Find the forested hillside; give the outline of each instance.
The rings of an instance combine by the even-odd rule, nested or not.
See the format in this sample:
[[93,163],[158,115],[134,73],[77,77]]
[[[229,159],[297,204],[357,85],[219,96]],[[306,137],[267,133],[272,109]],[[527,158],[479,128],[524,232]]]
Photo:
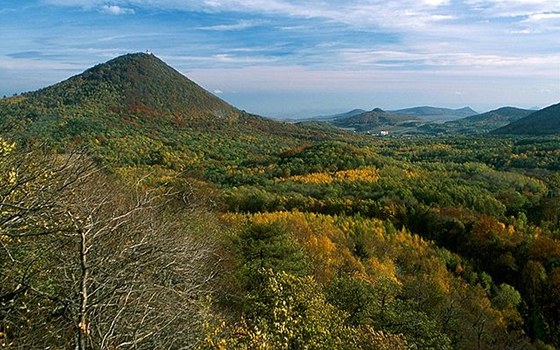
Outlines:
[[125,55],[52,87],[0,101],[2,132],[0,155],[0,344],[7,349],[443,349],[552,349],[560,347],[560,138],[480,136],[381,138],[345,133],[318,125],[278,123],[240,111],[204,91],[151,55]]
[[531,110],[521,109],[513,107],[503,107],[498,109],[484,113],[470,116],[465,118],[452,121],[446,123],[446,126],[461,131],[487,132],[507,125],[512,122],[516,121],[529,115],[536,111]]
[[331,122],[338,127],[349,128],[360,132],[372,130],[378,127],[390,126],[407,121],[414,120],[418,120],[418,118],[414,116],[401,114],[403,115],[386,112],[378,108],[354,115],[338,117]]
[[510,124],[494,131],[495,134],[533,135],[543,135],[558,134],[560,131],[560,104],[554,104],[556,105],[549,106],[526,117],[513,122]]
[[478,113],[469,107],[465,107],[458,109],[453,109],[436,107],[426,106],[422,106],[420,107],[416,107],[397,110],[390,112],[397,114],[414,116],[422,119],[431,120],[437,120],[441,121],[452,120],[470,117]]

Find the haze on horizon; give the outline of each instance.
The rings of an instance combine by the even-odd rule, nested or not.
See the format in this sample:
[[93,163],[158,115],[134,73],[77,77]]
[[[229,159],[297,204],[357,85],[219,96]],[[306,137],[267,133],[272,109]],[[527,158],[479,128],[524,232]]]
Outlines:
[[392,109],[423,105],[457,108],[469,105],[476,110],[483,111],[507,105],[529,108],[535,106],[544,107],[560,101],[560,0],[408,0],[396,1],[362,0],[336,1],[250,0],[112,0],[26,0],[14,2],[4,1],[0,6],[0,82],[0,96],[38,89],[65,79],[90,67],[122,54],[149,50],[194,81],[241,109],[273,117],[299,117],[340,112],[355,108],[371,109],[377,107]]

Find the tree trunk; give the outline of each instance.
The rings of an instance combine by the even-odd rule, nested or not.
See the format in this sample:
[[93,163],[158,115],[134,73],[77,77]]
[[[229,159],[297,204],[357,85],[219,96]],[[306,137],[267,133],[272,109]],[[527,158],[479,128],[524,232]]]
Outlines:
[[78,342],[77,346],[78,350],[86,350],[86,343],[89,332],[89,326],[87,318],[87,310],[88,296],[87,285],[89,273],[87,263],[87,250],[86,233],[81,229],[79,230],[80,238],[80,273],[81,271],[80,280],[80,301],[78,317],[79,322],[78,325]]

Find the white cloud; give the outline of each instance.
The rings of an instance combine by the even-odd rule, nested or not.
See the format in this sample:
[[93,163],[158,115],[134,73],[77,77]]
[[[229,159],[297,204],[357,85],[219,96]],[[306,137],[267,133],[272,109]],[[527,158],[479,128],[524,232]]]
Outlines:
[[513,34],[519,34],[526,35],[538,33],[539,32],[529,29],[522,29],[520,30],[511,30],[510,33]]
[[440,6],[447,5],[449,2],[449,0],[424,0],[422,1],[425,5],[434,6]]
[[[133,14],[135,9],[139,16],[154,10],[164,14],[178,11],[169,22],[156,22],[166,16],[150,17],[146,22],[134,21],[135,25],[119,27],[118,31],[113,27],[101,25],[92,32],[77,34],[69,41],[62,31],[71,27],[61,26],[54,44],[41,39],[42,45],[62,50],[72,63],[80,56],[80,69],[43,60],[0,58],[0,75],[30,70],[35,77],[43,69],[55,72],[78,72],[103,58],[134,51],[153,49],[160,57],[202,83],[215,93],[230,97],[233,91],[253,90],[318,91],[331,90],[333,94],[344,96],[344,90],[365,91],[367,96],[387,96],[388,90],[404,96],[418,96],[435,99],[445,95],[461,96],[460,100],[492,99],[501,94],[543,105],[541,86],[558,93],[558,65],[560,54],[553,52],[560,29],[560,0],[289,0],[37,0],[43,4],[74,7],[85,11],[74,11],[85,19],[96,20],[100,12],[115,15]],[[19,38],[23,28],[32,32],[32,25],[13,28],[14,35],[6,35],[17,39],[18,51],[37,50],[35,46],[44,33],[35,36],[22,46]],[[261,35],[261,31],[237,36],[235,32],[270,24],[270,35]],[[206,13],[204,20],[189,17],[185,26],[179,19],[194,10]],[[76,51],[89,46],[105,52]],[[333,28],[323,33],[320,29],[331,23]],[[145,23],[146,28],[137,29]]]
[[117,15],[134,14],[135,12],[133,8],[123,6],[126,5],[130,5],[137,4],[142,6],[147,5],[151,5],[151,1],[139,0],[128,1],[118,0],[111,1],[103,0],[42,0],[43,3],[50,5],[59,6],[80,7],[87,10],[98,10],[98,11],[106,14]]
[[242,64],[246,65],[271,63],[277,60],[271,57],[247,56],[239,56],[228,54],[216,54],[208,58],[209,63],[211,61],[228,64]]
[[547,21],[548,20],[559,20],[560,18],[560,12],[556,12],[554,13],[538,13],[530,15],[524,22]]
[[540,34],[547,33],[556,32],[560,30],[560,12],[548,12],[544,13],[536,13],[529,15],[523,20],[519,24],[520,28],[513,30],[521,33],[532,34]]
[[518,17],[529,16],[540,13],[545,13],[557,11],[560,9],[560,0],[465,0],[465,3],[471,5],[480,12],[490,16],[499,17]]
[[346,62],[347,66],[362,67],[366,69],[382,69],[391,68],[400,70],[441,71],[456,71],[459,75],[474,71],[494,76],[512,74],[539,75],[545,77],[555,73],[555,67],[560,60],[560,54],[540,55],[515,55],[481,54],[465,52],[439,52],[434,49],[421,52],[391,51],[382,51],[354,49],[340,51],[340,60]]
[[[374,25],[382,27],[403,27],[413,25],[417,22],[425,23],[433,20],[437,21],[454,17],[451,13],[433,13],[429,11],[437,11],[441,6],[449,4],[449,0],[403,0],[395,1],[373,0],[356,0],[342,1],[336,0],[308,1],[304,2],[292,0],[166,0],[113,0],[111,6],[107,5],[107,0],[42,0],[49,4],[63,6],[78,6],[86,8],[95,8],[101,6],[109,11],[119,12],[118,8],[122,6],[130,6],[163,8],[177,10],[198,10],[214,12],[226,11],[260,13],[291,16],[306,18],[323,18],[351,25],[365,26]],[[237,26],[251,25],[251,23],[239,23],[235,25],[225,25],[215,30],[235,30]]]
[[228,24],[216,25],[212,26],[200,27],[199,29],[205,30],[222,31],[231,31],[242,30],[252,28],[260,25],[265,22],[261,21],[251,20],[241,20],[234,24]]
[[120,15],[133,14],[135,13],[134,9],[129,8],[121,7],[117,5],[103,5],[100,10],[103,13],[114,15]]

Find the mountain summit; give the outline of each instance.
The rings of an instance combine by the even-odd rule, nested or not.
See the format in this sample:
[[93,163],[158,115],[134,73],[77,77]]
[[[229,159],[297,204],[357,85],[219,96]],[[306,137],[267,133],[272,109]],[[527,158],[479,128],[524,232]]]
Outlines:
[[28,95],[31,103],[46,106],[59,106],[63,107],[84,106],[95,107],[100,110],[129,114],[158,115],[170,115],[194,117],[213,115],[224,116],[236,109],[208,92],[152,54],[136,53],[118,57],[107,62],[93,67],[80,74],[60,83]]
[[152,54],[135,53],[121,56],[88,69],[82,73],[54,85],[18,96],[0,100],[0,126],[11,134],[24,139],[35,139],[52,141],[56,143],[69,139],[90,140],[95,137],[103,139],[143,134],[152,138],[173,138],[178,129],[186,127],[207,131],[234,127],[246,123],[247,118],[261,122],[262,118],[250,116],[225,102],[202,88]]
[[322,130],[307,129],[291,124],[276,122],[237,109],[202,88],[152,54],[137,53],[121,56],[93,67],[60,83],[39,90],[8,98],[0,99],[0,132],[23,143],[37,141],[65,149],[70,143],[88,146],[92,153],[109,164],[124,165],[138,164],[159,165],[175,169],[181,168],[207,156],[217,160],[227,156],[236,157],[246,149],[256,150],[274,143],[276,149],[287,143],[286,138],[318,138],[325,134]]

